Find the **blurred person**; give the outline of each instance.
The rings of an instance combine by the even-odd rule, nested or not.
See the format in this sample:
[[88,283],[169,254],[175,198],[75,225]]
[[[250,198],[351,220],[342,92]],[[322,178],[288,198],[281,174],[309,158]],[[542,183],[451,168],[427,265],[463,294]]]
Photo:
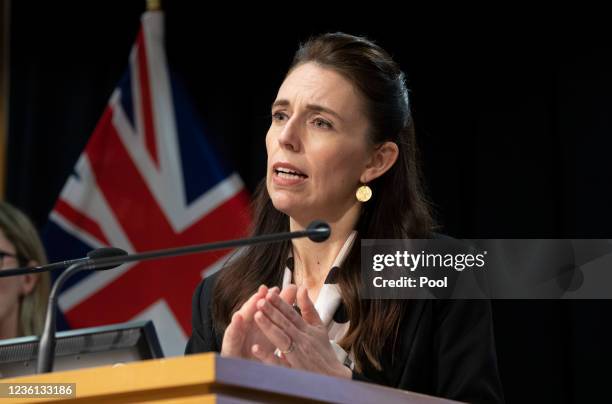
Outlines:
[[[26,275],[0,278],[0,339],[31,335],[40,335],[43,328],[46,307],[50,286],[50,273],[37,273]],[[46,255],[42,243],[34,226],[27,216],[16,208],[5,202],[0,202],[0,270],[18,267],[42,265],[47,263]]]

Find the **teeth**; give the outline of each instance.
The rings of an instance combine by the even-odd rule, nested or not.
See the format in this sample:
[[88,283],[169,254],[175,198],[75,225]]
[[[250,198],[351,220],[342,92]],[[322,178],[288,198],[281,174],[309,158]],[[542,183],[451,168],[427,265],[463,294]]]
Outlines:
[[277,171],[290,174],[298,174],[298,172],[294,171],[284,168],[278,168]]
[[292,177],[306,177],[305,175],[300,173],[300,172],[295,171],[285,168],[277,168],[276,171],[278,175],[282,174],[291,176]]
[[277,173],[277,174],[279,177],[292,179],[299,178],[303,178],[303,177],[297,174],[289,173],[278,170]]

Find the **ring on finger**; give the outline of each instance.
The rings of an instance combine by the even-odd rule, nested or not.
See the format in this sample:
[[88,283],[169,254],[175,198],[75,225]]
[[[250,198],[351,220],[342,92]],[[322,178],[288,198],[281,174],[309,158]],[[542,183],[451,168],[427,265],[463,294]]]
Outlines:
[[287,350],[281,350],[280,348],[276,348],[275,353],[274,351],[275,356],[279,357],[280,359],[281,355],[281,353],[285,355],[290,353],[294,351],[295,347],[295,344],[293,340],[292,340]]

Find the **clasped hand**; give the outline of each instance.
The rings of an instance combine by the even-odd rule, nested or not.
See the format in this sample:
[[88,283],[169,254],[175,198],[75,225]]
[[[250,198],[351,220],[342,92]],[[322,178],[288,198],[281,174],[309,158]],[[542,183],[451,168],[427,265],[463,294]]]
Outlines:
[[[322,322],[309,296],[306,288],[289,285],[281,291],[276,287],[269,289],[263,285],[234,314],[224,334],[221,355],[259,360],[264,363],[301,369],[344,378],[351,378],[352,372],[339,361],[329,340],[327,328]],[[301,311],[301,315],[292,307],[296,302]],[[277,348],[281,353],[276,356]]]

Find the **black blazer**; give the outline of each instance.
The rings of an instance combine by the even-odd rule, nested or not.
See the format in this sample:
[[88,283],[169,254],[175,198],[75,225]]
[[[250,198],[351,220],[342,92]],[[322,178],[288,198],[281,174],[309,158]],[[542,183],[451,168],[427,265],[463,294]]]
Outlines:
[[[485,300],[412,300],[406,302],[409,306],[405,316],[401,321],[399,337],[395,352],[390,349],[383,349],[383,355],[380,359],[383,370],[367,369],[361,375],[353,371],[353,379],[461,401],[477,403],[503,403],[502,388],[498,373],[491,315],[490,303]],[[211,317],[211,298],[217,274],[203,280],[198,286],[193,296],[193,331],[186,348],[186,354],[213,351],[220,352],[223,336],[214,329]],[[392,355],[396,358],[392,364]]]

